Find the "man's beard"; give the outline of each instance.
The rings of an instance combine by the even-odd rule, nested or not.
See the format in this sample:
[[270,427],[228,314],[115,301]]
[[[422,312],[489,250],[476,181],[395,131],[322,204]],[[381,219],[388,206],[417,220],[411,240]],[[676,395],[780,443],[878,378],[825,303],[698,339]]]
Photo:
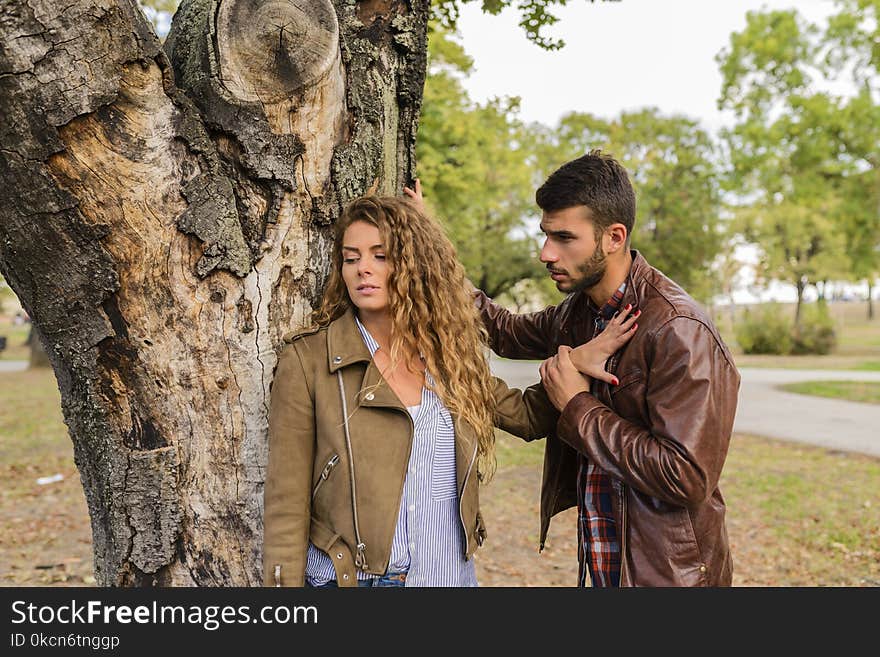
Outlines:
[[591,289],[597,285],[602,279],[605,273],[607,266],[607,257],[601,248],[601,244],[597,244],[593,254],[586,260],[577,267],[578,278],[573,278],[570,289],[562,289],[557,286],[560,291],[568,294],[572,294]]

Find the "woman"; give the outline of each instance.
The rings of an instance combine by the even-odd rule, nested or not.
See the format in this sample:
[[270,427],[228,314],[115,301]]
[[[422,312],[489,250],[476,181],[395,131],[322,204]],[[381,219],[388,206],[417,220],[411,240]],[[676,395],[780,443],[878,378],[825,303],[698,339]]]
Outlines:
[[478,483],[493,472],[493,425],[529,440],[547,434],[558,417],[538,384],[522,393],[491,376],[485,354],[485,334],[455,250],[439,225],[402,198],[364,197],[349,203],[338,223],[331,271],[322,306],[313,314],[314,326],[287,337],[276,371],[271,395],[269,464],[265,488],[264,583],[279,586],[477,586],[472,554],[487,536],[479,510]]

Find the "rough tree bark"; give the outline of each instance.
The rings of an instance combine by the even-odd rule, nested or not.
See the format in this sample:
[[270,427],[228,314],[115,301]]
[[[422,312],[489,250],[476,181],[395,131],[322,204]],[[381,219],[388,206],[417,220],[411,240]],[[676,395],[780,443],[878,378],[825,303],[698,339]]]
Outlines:
[[332,223],[347,200],[370,189],[397,194],[412,175],[414,142],[425,71],[428,0],[309,0],[184,0],[163,48],[133,0],[0,0],[0,269],[39,329],[56,375],[91,518],[97,582],[104,585],[259,585],[268,395],[282,334],[303,324],[319,298],[328,267],[327,251]]

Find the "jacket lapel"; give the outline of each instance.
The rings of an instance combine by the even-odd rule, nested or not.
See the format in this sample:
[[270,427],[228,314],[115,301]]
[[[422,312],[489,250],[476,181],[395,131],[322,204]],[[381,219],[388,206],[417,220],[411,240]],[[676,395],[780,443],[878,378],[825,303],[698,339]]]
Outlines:
[[642,277],[644,268],[647,264],[643,257],[637,250],[632,250],[632,264],[629,272],[627,276],[627,286],[620,306],[621,310],[628,304],[632,305],[633,312],[639,308],[639,299],[637,283]]
[[407,410],[393,391],[382,378],[358,329],[353,309],[349,308],[344,314],[330,324],[327,333],[328,355],[328,369],[334,374],[337,370],[363,362],[366,366],[357,396],[357,406],[374,407],[389,407]]
[[370,352],[360,335],[356,324],[353,310],[349,307],[342,316],[330,323],[327,332],[327,344],[328,366],[330,373],[334,373],[339,369],[358,362],[371,362]]

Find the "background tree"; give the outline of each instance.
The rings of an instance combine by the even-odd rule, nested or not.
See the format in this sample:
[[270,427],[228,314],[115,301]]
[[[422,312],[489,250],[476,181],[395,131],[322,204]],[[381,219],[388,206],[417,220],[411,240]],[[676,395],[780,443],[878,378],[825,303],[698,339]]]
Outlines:
[[813,91],[812,80],[821,74],[817,66],[816,28],[802,20],[794,10],[747,14],[747,28],[731,36],[730,47],[718,56],[723,78],[719,107],[733,110],[738,121],[732,129],[723,131],[731,158],[731,189],[746,200],[738,214],[744,234],[760,248],[760,273],[793,283],[797,290],[796,323],[799,319],[806,286],[846,272],[844,245],[836,221],[839,168],[835,159],[839,148],[831,121],[839,101],[829,94]]
[[473,103],[459,80],[472,70],[472,61],[448,31],[438,26],[432,33],[429,43],[429,65],[416,152],[427,204],[445,224],[471,281],[491,297],[501,295],[523,279],[542,277],[546,274],[537,257],[537,243],[525,221],[534,212],[530,142],[523,125],[516,117],[518,99],[494,99],[482,105]]
[[874,283],[880,274],[880,48],[880,0],[838,0],[839,12],[830,18],[823,42],[825,48],[824,71],[835,80],[849,80],[856,91],[842,109],[839,124],[839,135],[844,147],[847,180],[842,185],[842,217],[847,239],[847,250],[854,279],[867,281],[868,290],[868,319],[874,318],[873,293]]
[[[732,162],[731,189],[740,194],[744,229],[761,249],[763,272],[795,284],[798,292],[797,319],[807,285],[831,279],[872,280],[877,276],[877,205],[870,207],[875,192],[853,194],[852,187],[870,169],[877,152],[876,87],[872,91],[862,70],[869,38],[859,31],[869,20],[851,11],[857,6],[876,13],[876,3],[854,2],[830,23],[824,34],[817,26],[807,23],[794,11],[749,13],[745,30],[731,36],[730,46],[718,56],[724,82],[718,105],[734,111],[738,123],[725,133]],[[827,81],[831,69],[852,73],[864,91],[848,96],[817,90],[817,83]]]

